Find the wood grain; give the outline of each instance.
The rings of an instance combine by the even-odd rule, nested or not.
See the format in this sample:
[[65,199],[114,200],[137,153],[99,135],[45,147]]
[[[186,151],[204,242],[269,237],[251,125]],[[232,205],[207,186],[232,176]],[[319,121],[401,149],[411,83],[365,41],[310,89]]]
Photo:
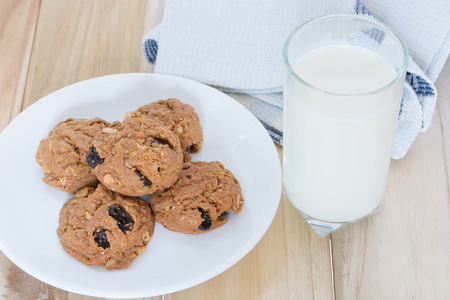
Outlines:
[[47,94],[70,84],[87,79],[110,74],[147,71],[152,69],[145,61],[141,48],[141,38],[148,29],[147,25],[156,24],[159,20],[163,5],[163,1],[152,1],[136,0],[132,1],[86,0],[42,0],[38,23],[27,82],[23,109]]
[[39,0],[22,0],[14,1],[2,0],[0,3],[0,37],[1,41],[0,46],[0,88],[1,92],[0,103],[0,133],[20,111],[29,61],[34,35],[39,6]]
[[[449,182],[447,178],[447,168],[445,163],[449,148],[443,142],[443,128],[448,128],[449,123],[443,124],[440,109],[450,98],[448,92],[441,90],[438,102],[444,104],[439,106],[435,113],[432,124],[428,131],[420,134],[405,158],[392,162],[382,211],[377,215],[337,232],[332,235],[336,299],[445,299],[450,295],[450,238],[450,207]],[[444,114],[448,119],[448,106]],[[444,77],[447,84],[449,77]]]

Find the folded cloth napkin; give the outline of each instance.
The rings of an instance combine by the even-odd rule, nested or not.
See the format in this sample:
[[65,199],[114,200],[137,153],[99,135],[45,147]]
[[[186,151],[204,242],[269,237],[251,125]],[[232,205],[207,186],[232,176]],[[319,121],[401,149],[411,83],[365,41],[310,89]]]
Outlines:
[[398,127],[395,137],[392,157],[398,159],[404,157],[419,132],[427,129],[431,122],[436,102],[437,93],[433,84],[448,57],[450,49],[450,0],[437,0],[433,2],[414,0],[365,0],[364,4],[359,0],[304,0],[300,1],[286,0],[243,0],[239,1],[219,0],[166,0],[162,22],[143,37],[143,51],[147,60],[154,65],[154,73],[175,75],[192,79],[215,87],[227,93],[248,108],[263,124],[275,142],[282,144],[283,135],[282,131],[284,66],[282,60],[282,47],[287,36],[295,27],[312,18],[325,15],[338,13],[371,15],[391,27],[404,39],[411,56],[400,110]]

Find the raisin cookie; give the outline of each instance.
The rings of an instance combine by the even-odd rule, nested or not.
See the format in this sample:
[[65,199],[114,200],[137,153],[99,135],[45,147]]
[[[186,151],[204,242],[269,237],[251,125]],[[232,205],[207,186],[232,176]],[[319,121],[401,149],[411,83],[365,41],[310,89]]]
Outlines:
[[103,266],[107,269],[120,269],[127,268],[138,255],[144,252],[154,230],[154,218],[149,207],[145,201],[139,198],[127,197],[110,191],[101,184],[96,188],[88,187],[81,190],[64,204],[59,215],[59,226],[56,232],[65,251],[80,261],[88,265]]
[[194,153],[199,151],[202,147],[203,135],[202,129],[198,115],[195,110],[191,105],[182,102],[174,97],[166,100],[161,100],[139,107],[137,111],[133,112],[129,112],[125,115],[125,119],[133,117],[138,117],[144,115],[162,122],[165,126],[179,136],[181,146],[185,156],[185,160],[190,160],[189,153]]
[[174,231],[195,234],[211,230],[216,228],[226,223],[228,214],[232,209],[235,214],[240,212],[241,208],[244,203],[239,182],[230,171],[226,169],[222,163],[218,162],[186,162],[177,181],[172,187],[163,191],[159,191],[151,196],[150,201],[151,206],[155,214],[156,221],[160,223],[168,229]]
[[89,186],[94,186],[98,184],[96,176],[91,173],[91,169],[86,162],[86,154],[94,139],[98,139],[108,127],[109,123],[99,118],[91,119],[68,119],[56,125],[50,133],[48,137],[40,142],[36,155],[36,160],[42,168],[44,172],[44,176],[43,181],[51,186],[61,189],[70,193],[74,193],[83,188]]
[[177,179],[182,168],[183,156],[178,136],[157,121],[146,117],[128,119],[121,123],[114,123],[111,127],[111,133],[93,142],[86,156],[87,163],[93,168],[92,173],[96,175],[100,182],[113,191],[129,196],[141,196],[152,193],[159,189],[170,187]]

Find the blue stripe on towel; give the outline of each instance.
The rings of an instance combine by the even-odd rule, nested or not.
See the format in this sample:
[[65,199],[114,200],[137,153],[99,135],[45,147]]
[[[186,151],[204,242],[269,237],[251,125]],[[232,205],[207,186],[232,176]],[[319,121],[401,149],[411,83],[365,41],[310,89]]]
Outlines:
[[407,72],[406,77],[407,82],[409,82],[415,93],[419,96],[435,96],[435,91],[433,87],[424,79],[418,75],[413,73]]
[[280,145],[282,145],[283,133],[275,128],[269,125],[262,120],[260,120],[263,125],[270,135],[274,142],[275,142]]
[[147,39],[143,44],[143,52],[145,57],[151,64],[155,64],[158,52],[158,44],[155,40],[151,39]]
[[355,6],[355,13],[358,14],[368,15],[371,16],[370,12],[367,9],[361,2],[360,0],[357,0]]
[[[375,28],[373,28],[365,32],[366,34],[370,36],[373,40],[376,40],[380,45],[383,41],[385,36],[384,32]],[[365,6],[362,4],[360,0],[357,0],[355,6],[355,13],[359,15],[363,15],[372,16]]]

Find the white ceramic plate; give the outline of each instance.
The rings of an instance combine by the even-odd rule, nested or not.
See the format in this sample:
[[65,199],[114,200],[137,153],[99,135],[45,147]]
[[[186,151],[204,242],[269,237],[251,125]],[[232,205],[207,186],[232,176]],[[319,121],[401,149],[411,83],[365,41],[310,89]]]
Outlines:
[[[76,293],[99,297],[128,298],[154,296],[173,292],[193,286],[214,277],[233,265],[249,252],[260,240],[270,225],[278,207],[281,191],[281,167],[275,146],[261,123],[244,107],[228,96],[208,86],[189,80],[176,77],[151,74],[119,74],[86,80],[63,88],[45,97],[33,104],[12,121],[0,136],[0,248],[6,256],[27,273],[53,286]],[[203,149],[197,154],[192,155],[193,161],[221,161],[231,170],[240,182],[245,203],[239,215],[230,214],[228,223],[216,230],[196,235],[183,234],[169,231],[159,224],[156,225],[154,234],[146,250],[126,269],[109,271],[102,267],[87,266],[70,256],[62,249],[56,234],[59,212],[63,204],[72,195],[44,184],[41,180],[43,174],[34,157],[40,140],[46,138],[50,130],[60,121],[70,117],[77,118],[100,117],[109,121],[122,120],[124,114],[150,102],[175,97],[193,106],[199,115],[204,133]]]

